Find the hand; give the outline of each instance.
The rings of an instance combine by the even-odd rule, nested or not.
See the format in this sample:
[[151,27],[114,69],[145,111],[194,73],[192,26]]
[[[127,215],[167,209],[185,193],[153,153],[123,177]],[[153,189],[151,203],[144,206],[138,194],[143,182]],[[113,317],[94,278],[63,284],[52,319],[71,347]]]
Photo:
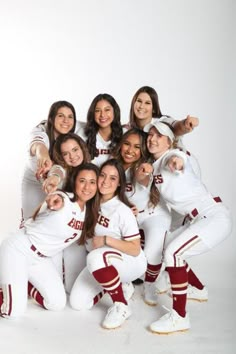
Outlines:
[[57,189],[60,182],[60,178],[59,177],[55,175],[50,175],[52,176],[48,176],[44,181],[42,187],[43,190],[46,194],[54,192]]
[[56,211],[60,209],[64,206],[64,199],[61,195],[57,194],[50,194],[46,197],[46,201],[48,209]]
[[138,168],[136,171],[136,177],[137,181],[141,180],[152,174],[153,170],[153,166],[149,163],[142,163]]
[[199,119],[197,117],[193,117],[189,115],[185,118],[184,122],[184,126],[186,131],[186,133],[190,132],[196,127],[199,125]]
[[169,168],[172,173],[178,171],[183,171],[184,163],[183,159],[181,157],[175,156],[171,156],[173,157],[170,157],[166,164]]
[[92,241],[93,250],[94,249],[96,249],[104,246],[104,236],[93,236]]
[[37,165],[37,170],[35,174],[36,177],[39,181],[42,178],[46,178],[47,173],[51,168],[53,164],[50,158],[46,159],[42,159],[38,160]]

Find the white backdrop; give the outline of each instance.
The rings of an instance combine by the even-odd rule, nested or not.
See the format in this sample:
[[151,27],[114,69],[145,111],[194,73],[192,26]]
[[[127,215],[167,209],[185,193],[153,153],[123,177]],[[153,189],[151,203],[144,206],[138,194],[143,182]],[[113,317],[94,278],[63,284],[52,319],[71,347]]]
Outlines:
[[[75,106],[78,119],[85,120],[87,110],[91,101],[98,93],[107,92],[115,97],[121,108],[123,124],[127,121],[131,99],[136,90],[143,85],[153,86],[158,92],[162,112],[180,119],[190,114],[200,117],[200,125],[193,133],[185,137],[185,145],[198,157],[202,171],[203,180],[214,195],[220,195],[227,206],[235,213],[234,199],[233,172],[235,166],[234,147],[234,121],[236,84],[235,79],[235,27],[234,23],[235,1],[231,0],[51,0],[0,0],[0,27],[1,45],[0,68],[1,129],[0,148],[2,165],[1,172],[1,208],[0,239],[18,227],[20,216],[20,190],[21,178],[26,152],[26,140],[31,129],[42,119],[46,119],[50,105],[55,101],[64,99],[70,101]],[[226,286],[232,281],[235,255],[235,242],[232,235],[222,246],[207,255],[200,256],[192,261],[201,271],[208,283],[217,284],[221,275],[221,283]]]

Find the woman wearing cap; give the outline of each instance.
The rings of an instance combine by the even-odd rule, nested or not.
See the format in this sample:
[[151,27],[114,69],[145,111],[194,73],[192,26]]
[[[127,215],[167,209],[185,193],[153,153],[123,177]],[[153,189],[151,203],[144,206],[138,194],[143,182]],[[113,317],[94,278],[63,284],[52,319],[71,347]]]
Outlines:
[[[173,308],[158,320],[150,325],[151,331],[162,334],[188,330],[190,326],[189,316],[186,310],[187,290],[188,284],[195,288],[204,299],[204,287],[194,273],[188,269],[186,259],[192,256],[204,253],[208,251],[221,242],[230,234],[232,226],[231,216],[227,208],[224,206],[219,197],[213,198],[199,178],[193,170],[188,155],[178,149],[173,149],[174,135],[170,127],[165,123],[157,121],[146,126],[144,129],[148,133],[147,146],[154,159],[153,168],[153,177],[156,187],[166,202],[172,209],[186,217],[189,220],[183,226],[176,230],[167,237],[164,249],[164,261],[169,274],[173,298]],[[140,167],[144,175],[147,168],[150,169],[150,166],[144,164]]]

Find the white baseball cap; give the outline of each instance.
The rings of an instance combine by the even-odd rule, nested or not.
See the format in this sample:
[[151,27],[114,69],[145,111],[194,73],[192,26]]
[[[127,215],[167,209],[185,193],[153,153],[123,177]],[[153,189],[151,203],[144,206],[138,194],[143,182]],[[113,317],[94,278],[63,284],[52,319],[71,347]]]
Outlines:
[[175,139],[175,135],[174,134],[167,124],[160,122],[156,119],[156,121],[148,124],[146,125],[145,126],[143,130],[145,132],[149,132],[149,130],[153,127],[155,127],[159,132],[161,134],[170,138],[170,139],[172,143]]

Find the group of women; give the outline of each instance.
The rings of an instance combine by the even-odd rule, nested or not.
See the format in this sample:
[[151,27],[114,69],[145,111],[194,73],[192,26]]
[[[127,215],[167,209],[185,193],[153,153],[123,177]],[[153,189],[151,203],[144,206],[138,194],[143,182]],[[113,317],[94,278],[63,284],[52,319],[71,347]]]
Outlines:
[[207,290],[185,261],[188,257],[208,251],[231,233],[231,215],[219,198],[211,196],[202,182],[197,161],[183,146],[181,136],[193,130],[198,124],[198,118],[188,116],[179,122],[161,113],[157,93],[152,87],[144,86],[137,91],[132,99],[129,122],[122,126],[119,105],[110,94],[98,94],[89,107],[86,122],[77,122],[74,106],[65,100],[52,103],[47,120],[42,122],[31,131],[28,162],[25,168],[22,183],[22,221],[19,231],[11,237],[5,238],[0,247],[0,315],[5,318],[18,317],[26,310],[28,296],[32,296],[40,305],[49,310],[59,310],[64,308],[68,296],[71,307],[76,310],[91,309],[105,294],[109,295],[112,303],[102,323],[103,327],[108,329],[120,327],[131,314],[129,300],[134,290],[132,283],[141,277],[143,282],[143,297],[145,302],[151,305],[158,304],[158,281],[163,273],[168,275],[174,307],[166,314],[150,325],[150,330],[160,334],[188,330],[190,323],[186,307],[187,299],[207,300]]

